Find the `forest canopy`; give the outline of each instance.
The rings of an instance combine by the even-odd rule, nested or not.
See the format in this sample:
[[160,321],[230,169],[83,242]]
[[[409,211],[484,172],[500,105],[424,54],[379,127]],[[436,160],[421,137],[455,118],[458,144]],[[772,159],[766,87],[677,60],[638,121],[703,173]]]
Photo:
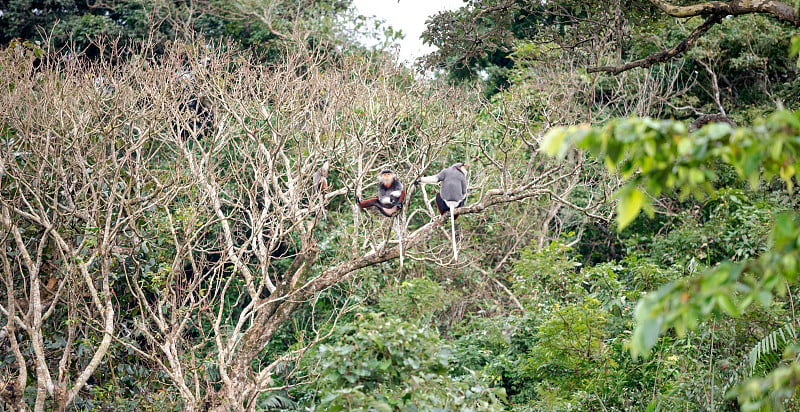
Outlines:
[[[0,410],[359,410],[363,411],[797,410],[800,336],[795,307],[800,269],[800,205],[797,194],[800,165],[800,41],[797,2],[465,1],[463,7],[431,16],[423,40],[438,48],[413,67],[399,66],[390,46],[399,32],[354,10],[349,1],[264,0],[151,2],[126,0],[114,2],[16,1],[0,6],[0,241]],[[464,163],[468,190],[463,205],[443,214],[441,198],[454,192],[435,178],[444,168]],[[364,204],[381,203],[378,178],[389,169],[402,186],[389,217]],[[364,37],[380,38],[377,47],[362,46]]]

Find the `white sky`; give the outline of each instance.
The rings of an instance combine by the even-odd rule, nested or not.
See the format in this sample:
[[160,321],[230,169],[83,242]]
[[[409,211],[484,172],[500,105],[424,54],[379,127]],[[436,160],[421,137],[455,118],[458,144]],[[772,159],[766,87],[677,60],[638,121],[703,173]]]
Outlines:
[[425,21],[430,16],[440,11],[460,8],[465,5],[464,0],[354,0],[353,4],[361,14],[368,16],[375,16],[385,21],[396,30],[402,30],[406,37],[398,43],[400,47],[399,56],[401,61],[410,62],[434,49],[429,46],[423,45],[420,36],[425,28]]

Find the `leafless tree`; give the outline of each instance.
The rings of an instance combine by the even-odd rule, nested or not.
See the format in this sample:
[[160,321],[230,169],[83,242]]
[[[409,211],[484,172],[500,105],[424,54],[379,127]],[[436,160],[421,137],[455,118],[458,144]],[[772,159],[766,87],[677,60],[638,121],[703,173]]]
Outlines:
[[[185,410],[255,410],[263,396],[309,380],[292,367],[310,346],[325,338],[347,305],[328,315],[317,315],[314,304],[322,292],[352,278],[361,268],[394,261],[406,250],[411,261],[429,259],[453,268],[481,262],[481,253],[465,253],[464,262],[450,262],[447,235],[438,232],[446,220],[431,209],[432,188],[421,190],[409,184],[422,175],[465,159],[471,166],[469,202],[455,214],[478,216],[463,219],[464,247],[484,232],[482,217],[488,209],[501,211],[532,198],[538,205],[529,222],[521,225],[509,253],[526,244],[536,230],[542,240],[555,227],[580,226],[581,215],[596,213],[599,199],[575,205],[568,194],[589,183],[581,174],[582,160],[561,164],[539,158],[535,126],[503,131],[524,144],[509,151],[522,167],[498,155],[506,148],[475,142],[478,105],[468,91],[419,80],[381,58],[348,54],[324,55],[301,49],[287,55],[281,64],[265,66],[246,53],[178,43],[158,59],[136,52],[118,66],[52,58],[36,69],[25,53],[3,55],[0,85],[11,92],[0,97],[0,146],[0,191],[3,286],[7,297],[0,305],[3,335],[16,361],[2,372],[14,381],[2,392],[3,400],[17,410],[27,409],[23,395],[30,381],[37,383],[34,410],[65,409],[86,391],[89,380],[118,349],[125,348],[152,365],[169,380]],[[405,216],[394,221],[359,210],[352,198],[373,192],[376,174],[386,166],[396,170],[409,189]],[[308,327],[289,345],[280,346],[273,339],[302,306],[314,313]],[[321,192],[313,189],[313,174],[327,162],[330,166],[329,187]],[[560,208],[576,211],[564,224]],[[393,226],[403,234],[400,240],[391,234]],[[501,128],[508,115],[495,118]]]
[[149,110],[139,110],[126,90],[117,90],[118,98],[110,98],[111,82],[100,86],[87,76],[76,60],[51,61],[38,68],[33,67],[32,50],[21,46],[9,48],[0,59],[3,74],[0,79],[3,89],[0,119],[2,154],[0,158],[0,237],[3,247],[0,257],[3,268],[4,299],[0,308],[11,351],[16,360],[13,370],[14,384],[4,390],[3,397],[15,410],[25,410],[24,393],[30,375],[36,383],[35,410],[64,409],[73,402],[108,354],[115,335],[118,317],[113,290],[122,256],[132,254],[136,222],[175,191],[165,186],[159,170],[145,167],[159,151],[151,143],[152,128],[136,129],[131,124],[153,124]]

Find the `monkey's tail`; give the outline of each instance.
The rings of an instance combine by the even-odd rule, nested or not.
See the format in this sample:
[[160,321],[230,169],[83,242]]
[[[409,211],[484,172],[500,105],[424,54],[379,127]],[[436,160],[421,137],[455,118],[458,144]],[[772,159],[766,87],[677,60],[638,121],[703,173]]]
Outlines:
[[454,261],[457,262],[458,258],[458,252],[456,242],[455,232],[454,221],[454,214],[453,207],[450,207],[450,211],[451,231],[452,242],[454,257]]
[[394,228],[397,234],[398,238],[400,265],[401,271],[404,264],[403,241],[402,233],[403,229],[402,220],[402,216],[394,218]]

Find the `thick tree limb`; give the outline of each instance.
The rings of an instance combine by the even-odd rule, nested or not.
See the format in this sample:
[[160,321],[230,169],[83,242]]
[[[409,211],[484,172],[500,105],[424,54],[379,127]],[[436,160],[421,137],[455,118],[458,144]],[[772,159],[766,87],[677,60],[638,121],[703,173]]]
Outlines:
[[681,55],[694,45],[712,26],[720,22],[724,17],[755,13],[772,15],[782,21],[790,23],[796,27],[800,27],[800,10],[790,4],[784,2],[771,0],[741,0],[704,2],[685,6],[677,6],[663,0],[648,0],[671,17],[688,18],[698,16],[707,16],[703,24],[697,28],[685,39],[674,47],[638,60],[618,66],[607,66],[595,67],[587,69],[588,73],[603,72],[608,72],[615,75],[635,68],[646,68],[658,63],[664,62]]
[[800,28],[800,13],[797,8],[785,2],[770,0],[746,0],[718,1],[705,2],[686,6],[676,6],[661,0],[648,0],[667,14],[674,17],[685,18],[703,15],[712,14],[723,16],[732,15],[739,15],[757,13],[770,14],[783,21],[788,22]]
[[711,14],[702,25],[698,27],[684,40],[672,48],[646,57],[620,66],[605,66],[589,68],[586,71],[590,73],[601,72],[608,72],[615,75],[635,68],[644,68],[649,67],[657,63],[665,62],[684,53],[697,42],[697,40],[701,37],[714,25],[720,22],[723,16],[719,14]]
[[[392,247],[378,248],[374,251],[324,271],[318,276],[297,287],[280,284],[274,293],[265,299],[257,309],[258,314],[254,318],[252,327],[246,331],[235,361],[237,366],[232,368],[231,383],[236,390],[229,392],[235,396],[243,396],[240,400],[228,400],[235,404],[241,404],[246,396],[248,384],[255,375],[248,366],[270,341],[279,328],[299,306],[316,294],[344,280],[360,269],[398,258],[402,246],[398,245]],[[495,189],[487,192],[480,202],[453,210],[456,216],[481,213],[490,207],[541,195],[547,193],[547,186],[543,185],[526,185],[512,190],[504,191]],[[433,219],[403,239],[402,249],[409,250],[420,245],[430,237],[434,230],[448,221],[450,215],[444,214]],[[312,265],[318,256],[313,254],[309,256],[299,256],[308,266]],[[219,410],[225,410],[229,405],[221,405]]]

